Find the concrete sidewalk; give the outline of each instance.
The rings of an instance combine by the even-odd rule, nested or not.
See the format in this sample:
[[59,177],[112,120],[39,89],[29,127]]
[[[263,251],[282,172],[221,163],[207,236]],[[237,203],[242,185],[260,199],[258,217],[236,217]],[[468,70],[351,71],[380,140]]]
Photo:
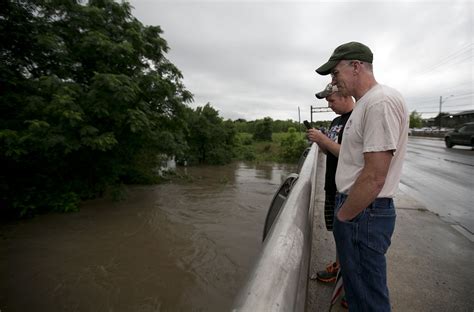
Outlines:
[[[413,198],[400,191],[395,201],[397,212],[396,228],[392,240],[392,244],[387,254],[388,272],[388,280],[392,307],[392,311],[459,311],[474,312],[474,243],[457,231],[453,226],[429,211]],[[325,229],[323,213],[324,203],[324,185],[325,157],[319,157],[317,193],[314,215],[312,255],[310,271],[311,275],[324,268],[335,259],[335,246],[332,234]],[[329,285],[321,283],[315,280],[310,280],[308,287],[307,311],[328,311],[334,284]],[[332,311],[347,311],[337,302]]]

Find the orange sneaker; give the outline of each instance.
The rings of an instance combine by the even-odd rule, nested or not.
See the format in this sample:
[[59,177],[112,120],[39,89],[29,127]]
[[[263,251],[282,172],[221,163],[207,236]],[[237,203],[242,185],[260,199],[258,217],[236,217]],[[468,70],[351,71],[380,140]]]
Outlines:
[[322,282],[328,283],[332,283],[336,281],[337,273],[339,269],[339,265],[335,262],[326,267],[326,270],[318,271],[316,275],[317,275],[317,279]]

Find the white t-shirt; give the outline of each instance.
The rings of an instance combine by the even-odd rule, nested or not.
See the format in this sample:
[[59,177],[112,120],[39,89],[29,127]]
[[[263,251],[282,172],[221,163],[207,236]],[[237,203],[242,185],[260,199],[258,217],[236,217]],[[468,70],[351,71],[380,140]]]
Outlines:
[[393,197],[398,188],[407,144],[409,122],[408,111],[404,100],[399,92],[389,87],[377,84],[373,87],[361,98],[357,101],[354,109],[345,127],[344,134],[341,146],[336,174],[336,183],[339,193],[349,194],[351,189],[364,166],[364,153],[371,152],[387,151],[392,150],[394,154],[392,158],[384,186],[377,197]]

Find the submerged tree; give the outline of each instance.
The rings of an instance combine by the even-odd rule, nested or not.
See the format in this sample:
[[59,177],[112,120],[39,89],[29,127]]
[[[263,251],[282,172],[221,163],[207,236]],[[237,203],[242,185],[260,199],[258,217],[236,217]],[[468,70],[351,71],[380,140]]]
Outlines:
[[96,196],[104,191],[107,186],[129,180],[141,181],[155,164],[158,155],[183,153],[183,119],[185,104],[193,98],[182,84],[180,71],[165,57],[168,47],[159,26],[143,26],[131,13],[131,6],[127,3],[117,3],[111,0],[91,0],[84,4],[79,1],[61,0],[10,0],[0,6],[0,94],[0,183],[1,207],[13,209],[17,214],[24,215],[33,211],[50,210],[66,211],[76,209],[79,199]]
[[189,151],[183,158],[192,163],[221,164],[225,164],[230,162],[233,156],[233,150],[236,131],[232,121],[225,121],[219,116],[218,111],[213,108],[208,102],[204,107],[199,107],[194,111],[189,108],[187,121],[188,127],[187,141],[189,145]]

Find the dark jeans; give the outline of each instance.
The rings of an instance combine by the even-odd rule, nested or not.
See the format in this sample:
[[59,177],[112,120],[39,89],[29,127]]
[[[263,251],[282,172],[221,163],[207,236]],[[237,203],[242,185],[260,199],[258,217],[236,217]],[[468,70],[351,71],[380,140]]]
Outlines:
[[[391,311],[386,275],[386,261],[385,254],[391,243],[391,237],[394,231],[396,215],[393,200],[389,198],[377,198],[370,206],[365,209],[352,220],[345,222],[339,221],[337,217],[334,218],[334,225],[333,234],[335,238],[337,251],[339,257],[346,296],[350,311]],[[337,194],[335,216],[347,197],[343,194]]]

